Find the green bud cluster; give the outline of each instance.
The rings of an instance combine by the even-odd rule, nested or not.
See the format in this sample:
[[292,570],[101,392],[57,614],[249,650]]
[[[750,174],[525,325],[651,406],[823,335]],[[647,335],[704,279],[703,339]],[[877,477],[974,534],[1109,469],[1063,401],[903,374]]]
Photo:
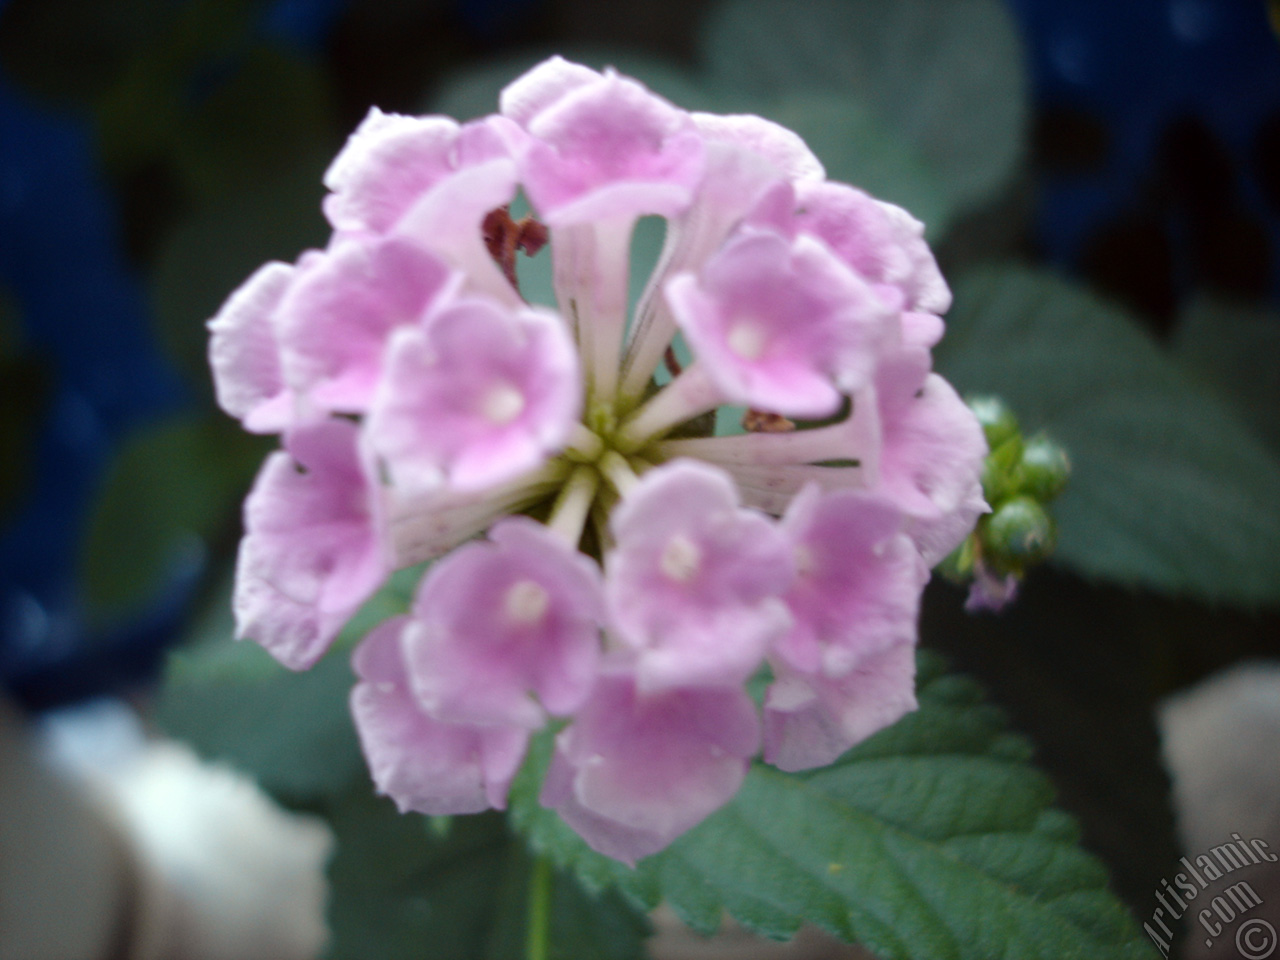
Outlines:
[[941,570],[951,578],[963,582],[980,573],[1021,578],[1029,567],[1044,560],[1051,552],[1056,541],[1056,526],[1046,507],[1064,488],[1071,469],[1065,450],[1042,432],[1025,438],[1012,411],[1001,399],[989,396],[966,398],[982,426],[989,446],[982,477],[983,491],[992,512],[982,517],[971,536],[943,563]]

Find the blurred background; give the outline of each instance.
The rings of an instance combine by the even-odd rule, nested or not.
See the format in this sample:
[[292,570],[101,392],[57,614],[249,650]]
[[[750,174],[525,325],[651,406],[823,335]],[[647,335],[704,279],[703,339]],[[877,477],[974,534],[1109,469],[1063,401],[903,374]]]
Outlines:
[[[159,728],[245,770],[285,806],[346,824],[334,798],[368,787],[345,715],[346,665],[334,661],[299,679],[229,647],[228,588],[243,497],[271,442],[245,434],[213,405],[204,322],[256,265],[326,243],[320,175],[367,108],[468,117],[494,110],[501,85],[550,51],[634,75],[684,107],[762,114],[800,131],[836,178],[903,205],[923,221],[958,298],[937,364],[964,391],[996,391],[1010,402],[1028,434],[1045,428],[1070,451],[1076,476],[1057,506],[1060,548],[1003,614],[965,614],[961,589],[937,581],[927,594],[922,640],[981,681],[1024,734],[1140,921],[1150,916],[1154,892],[1196,835],[1185,811],[1202,800],[1227,819],[1203,836],[1254,829],[1280,846],[1280,689],[1262,667],[1221,713],[1195,706],[1195,685],[1228,667],[1280,658],[1280,56],[1274,10],[1263,0],[826,0],[651,0],[630,5],[587,0],[0,0],[0,687],[15,732],[37,724],[46,755],[62,717],[125,740]],[[353,931],[374,923],[339,910],[330,916],[333,955],[358,956]],[[339,858],[330,882],[360,885],[360,868]],[[1202,771],[1207,756],[1223,767],[1173,783],[1169,765]],[[408,914],[382,924],[407,940],[416,920]],[[26,767],[0,764],[11,791]],[[1162,751],[1160,727],[1184,738]],[[391,938],[375,956],[401,956]]]

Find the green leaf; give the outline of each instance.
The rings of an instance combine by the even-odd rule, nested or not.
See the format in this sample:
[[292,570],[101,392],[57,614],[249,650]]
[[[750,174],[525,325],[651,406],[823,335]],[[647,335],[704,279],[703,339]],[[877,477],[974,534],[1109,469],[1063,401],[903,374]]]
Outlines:
[[[331,821],[338,839],[337,853],[330,866],[332,889],[329,919],[332,932],[330,955],[334,960],[432,960],[506,960],[523,955],[531,859],[522,842],[510,834],[502,817],[496,814],[455,818],[446,838],[435,833],[421,816],[398,814],[390,801],[374,797],[367,784],[358,784],[331,809]],[[615,894],[589,895],[565,872],[554,874],[551,900],[550,955],[557,960],[640,960],[648,923]]]
[[664,899],[695,929],[713,932],[725,910],[753,930],[777,938],[789,937],[806,920],[891,960],[991,958],[1148,958],[1155,955],[1119,902],[1107,890],[1103,866],[1080,849],[1069,818],[1049,806],[1053,791],[1045,778],[1027,765],[1028,745],[1008,732],[1000,712],[984,703],[979,688],[960,677],[941,675],[937,658],[920,654],[919,710],[824,768],[795,776],[757,763],[735,800],[662,852],[641,862],[634,871],[591,851],[554,813],[538,806],[537,791],[552,744],[542,737],[512,790],[511,821],[557,863],[573,869],[590,888],[615,886],[645,908]]
[[238,195],[264,182],[297,178],[312,186],[313,199],[321,194],[320,179],[327,163],[340,147],[326,78],[317,64],[295,53],[266,46],[249,48],[235,71],[184,112],[179,133],[169,147],[177,169],[200,202],[224,203],[228,194]]
[[206,650],[175,652],[155,710],[156,721],[172,736],[186,740],[207,758],[228,762],[254,776],[267,791],[289,802],[304,802],[337,789],[363,773],[364,765],[346,702],[354,679],[345,655],[331,655],[307,672],[290,673],[251,641],[232,642],[229,630],[224,641]]
[[126,617],[163,590],[174,568],[201,562],[211,544],[236,517],[237,507],[264,455],[264,440],[247,434],[221,414],[175,416],[137,431],[122,444],[108,470],[90,519],[80,558],[82,581],[91,614],[105,621]]
[[823,164],[830,179],[854,184],[876,197],[899,205],[926,224],[932,236],[944,228],[954,212],[952,201],[926,160],[910,142],[895,133],[859,102],[830,93],[809,92],[795,94],[760,105],[768,118],[798,133]]
[[1280,454],[1280,419],[1275,414],[1280,408],[1280,318],[1275,312],[1202,296],[1191,301],[1179,317],[1173,347],[1176,354],[1200,373],[1228,399],[1236,403],[1244,418],[1271,446],[1272,451]]
[[230,763],[256,777],[265,789],[287,801],[304,802],[343,790],[355,778],[372,792],[347,705],[354,678],[348,663],[348,652],[369,629],[387,618],[405,612],[421,567],[398,571],[387,585],[358,611],[335,642],[333,649],[310,671],[295,673],[285,669],[253,641],[234,641],[229,585],[217,594],[195,626],[189,642],[170,656],[153,717],[170,735],[189,741],[201,755]]
[[223,201],[226,190],[241,191],[265,180],[296,173],[313,158],[331,156],[337,146],[328,84],[320,66],[284,46],[261,41],[254,30],[259,4],[248,0],[192,0],[156,19],[159,27],[132,55],[96,103],[100,147],[106,166],[117,173],[171,161],[178,177],[196,202]]
[[782,4],[773,0],[734,0],[719,7],[708,23],[704,45],[713,80],[723,88],[760,100],[759,112],[772,117],[765,103],[806,91],[818,91],[864,105],[886,128],[912,148],[941,185],[950,209],[965,209],[988,199],[1011,175],[1022,154],[1028,98],[1017,29],[1005,5],[995,0],[903,0],[890,4],[867,0],[807,0]]
[[1072,477],[1053,510],[1061,532],[1055,559],[1090,576],[1213,600],[1251,605],[1280,601],[1280,512],[1276,507],[1280,463],[1226,403],[1138,328],[1121,309],[1048,274],[1016,268],[997,268],[974,273],[959,284],[947,335],[937,353],[939,367],[962,392],[997,393],[1011,404],[1028,433],[1042,428],[1065,447],[1072,461]]
[[321,211],[323,159],[315,157],[300,163],[286,176],[261,182],[252,189],[226,196],[205,206],[170,233],[157,258],[151,285],[157,337],[193,384],[206,392],[212,404],[211,376],[207,365],[208,333],[205,325],[229,295],[266,260],[294,261],[305,248],[324,246],[328,231]]
[[154,159],[181,141],[193,96],[212,76],[197,77],[199,68],[221,60],[223,67],[243,52],[253,23],[253,0],[194,0],[149,18],[148,28],[121,67],[112,71],[110,85],[95,98],[99,150],[108,169],[121,170],[140,160]]

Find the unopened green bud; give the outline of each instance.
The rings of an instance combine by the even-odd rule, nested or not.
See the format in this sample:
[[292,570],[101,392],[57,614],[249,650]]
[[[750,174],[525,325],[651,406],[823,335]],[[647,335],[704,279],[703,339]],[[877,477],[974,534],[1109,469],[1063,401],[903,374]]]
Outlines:
[[977,418],[983,429],[990,449],[994,451],[1008,440],[1018,435],[1019,431],[1018,422],[1011,409],[1000,398],[993,396],[975,396],[967,398],[966,402]]
[[1065,449],[1043,434],[1038,434],[1025,442],[1020,463],[1015,470],[1014,475],[1017,490],[1045,503],[1057,496],[1065,486],[1070,473],[1070,464]]
[[1016,473],[1023,459],[1023,442],[1021,436],[1017,433],[998,446],[992,447],[984,461],[981,479],[984,495],[989,504],[995,505],[1017,492]]
[[1055,538],[1054,523],[1038,502],[1027,496],[1017,496],[998,507],[982,524],[982,537],[985,555],[995,562],[996,566],[1017,573],[1027,565],[1044,559],[1052,549]]

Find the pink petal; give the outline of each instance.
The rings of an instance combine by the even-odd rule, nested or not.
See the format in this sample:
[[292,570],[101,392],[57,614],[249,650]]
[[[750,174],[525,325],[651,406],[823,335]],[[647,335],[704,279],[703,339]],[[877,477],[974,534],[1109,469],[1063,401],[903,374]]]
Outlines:
[[856,668],[834,681],[818,675],[782,673],[767,691],[764,716],[765,760],[789,772],[824,766],[836,760],[841,754],[916,708],[915,687],[915,644],[898,643],[865,658]]
[[381,583],[387,571],[383,548],[371,518],[372,493],[355,450],[356,426],[344,421],[329,421],[300,429],[286,438],[286,451],[268,457],[245,504],[245,533],[238,556],[233,602],[238,637],[252,637],[290,669],[306,669],[319,659],[347,620]]
[[512,517],[492,528],[490,541],[465,544],[433,565],[422,584],[401,641],[413,688],[421,705],[437,719],[455,722],[541,727],[548,713],[570,715],[587,698],[595,679],[604,611],[598,567],[543,525],[522,517]]
[[432,304],[448,297],[461,281],[441,260],[404,239],[368,237],[341,242],[330,252],[303,262],[297,279],[281,303],[278,313],[285,374],[290,386],[322,410],[361,413],[367,410],[382,372],[383,356],[389,335],[395,327],[418,322]]
[[479,489],[511,479],[532,468],[563,443],[578,416],[581,403],[581,378],[576,353],[559,317],[530,308],[509,312],[489,301],[469,298],[439,309],[424,326],[398,329],[387,352],[386,366],[367,426],[373,450],[384,460],[394,485],[408,496],[447,483],[460,490]]
[[640,396],[676,331],[676,322],[663,292],[669,278],[683,272],[700,270],[751,208],[757,206],[771,189],[782,182],[780,169],[759,153],[734,143],[712,139],[707,142],[704,177],[689,207],[668,223],[662,255],[638,302],[627,348],[623,389],[626,395]]
[[933,314],[909,311],[902,314],[903,340],[906,345],[930,349],[938,344],[945,331],[945,325],[940,317]]
[[740,687],[686,688],[648,695],[638,692],[635,677],[622,667],[602,676],[591,699],[557,739],[556,751],[543,788],[542,804],[553,808],[597,851],[630,864],[661,849],[734,797],[745,776],[749,760],[759,745],[759,722],[754,704]]
[[482,223],[490,212],[509,203],[514,199],[518,183],[516,162],[500,155],[459,169],[423,193],[397,223],[395,233],[432,252],[465,276],[465,291],[483,294],[511,308],[521,306],[524,302],[503,275],[484,243]]
[[883,429],[879,490],[910,516],[908,531],[931,567],[962,542],[982,514],[988,511],[980,480],[988,444],[974,415],[943,377],[929,373],[917,395],[880,404]]
[[328,221],[339,231],[387,233],[425,192],[460,168],[508,154],[502,135],[487,120],[461,126],[450,118],[436,116],[418,117],[383,113],[374,106],[328,169],[323,181],[332,193],[323,202]]
[[779,597],[794,577],[790,552],[776,527],[763,515],[740,507],[731,479],[722,471],[695,461],[679,460],[650,471],[615,509],[610,523],[618,546],[606,556],[606,593],[619,640],[637,652],[639,677],[646,691],[685,685],[739,684],[758,668],[767,645],[789,627],[789,617]]
[[791,416],[822,417],[836,411],[843,392],[851,392],[870,380],[894,317],[874,291],[820,243],[804,236],[793,242],[771,232],[744,232],[731,239],[706,265],[699,275],[683,274],[668,282],[667,295],[673,311],[698,359],[730,401]]
[[950,307],[951,295],[924,237],[924,225],[901,208],[878,200],[844,183],[803,183],[797,187],[797,212],[791,229],[818,237],[828,244],[841,258],[869,281],[894,286],[903,292],[906,309],[941,315]]
[[324,201],[325,214],[336,230],[386,232],[422,192],[451,172],[454,167],[450,156],[459,132],[459,124],[446,117],[418,117],[384,113],[374,106],[324,174],[324,184],[332,192]]
[[781,525],[795,551],[798,576],[785,598],[793,620],[792,629],[773,646],[773,656],[792,670],[840,677],[867,656],[899,643],[914,643],[920,598],[929,573],[908,536],[903,532],[904,516],[891,503],[859,491],[837,491],[823,494],[811,486],[793,501]]
[[543,106],[523,123],[532,137],[520,159],[521,179],[533,205],[548,223],[556,226],[608,218],[626,218],[649,214],[672,216],[688,205],[703,172],[703,142],[687,113],[676,108],[639,85],[610,71],[591,82],[566,86],[553,100],[540,95]]
[[292,397],[286,388],[281,374],[280,353],[274,321],[277,309],[294,276],[294,267],[278,262],[269,262],[261,267],[231,295],[208,325],[211,334],[209,354],[219,406],[253,432],[270,433],[284,430],[292,421]]
[[499,99],[501,114],[526,127],[534,117],[572,91],[596,82],[603,76],[591,68],[568,61],[557,55],[535,66],[504,88]]
[[402,812],[414,811],[430,815],[467,814],[491,808],[504,809],[510,783],[522,762],[529,736],[526,730],[513,727],[481,727],[439,722],[422,711],[409,689],[400,652],[399,636],[407,618],[397,618],[384,622],[363,641],[353,655],[353,666],[361,681],[352,689],[351,708],[364,753],[379,792],[391,797]]
[[782,177],[791,182],[823,180],[825,173],[821,163],[798,134],[769,120],[753,115],[724,115],[696,112],[691,115],[697,128],[708,141],[730,144],[750,152],[768,161]]

